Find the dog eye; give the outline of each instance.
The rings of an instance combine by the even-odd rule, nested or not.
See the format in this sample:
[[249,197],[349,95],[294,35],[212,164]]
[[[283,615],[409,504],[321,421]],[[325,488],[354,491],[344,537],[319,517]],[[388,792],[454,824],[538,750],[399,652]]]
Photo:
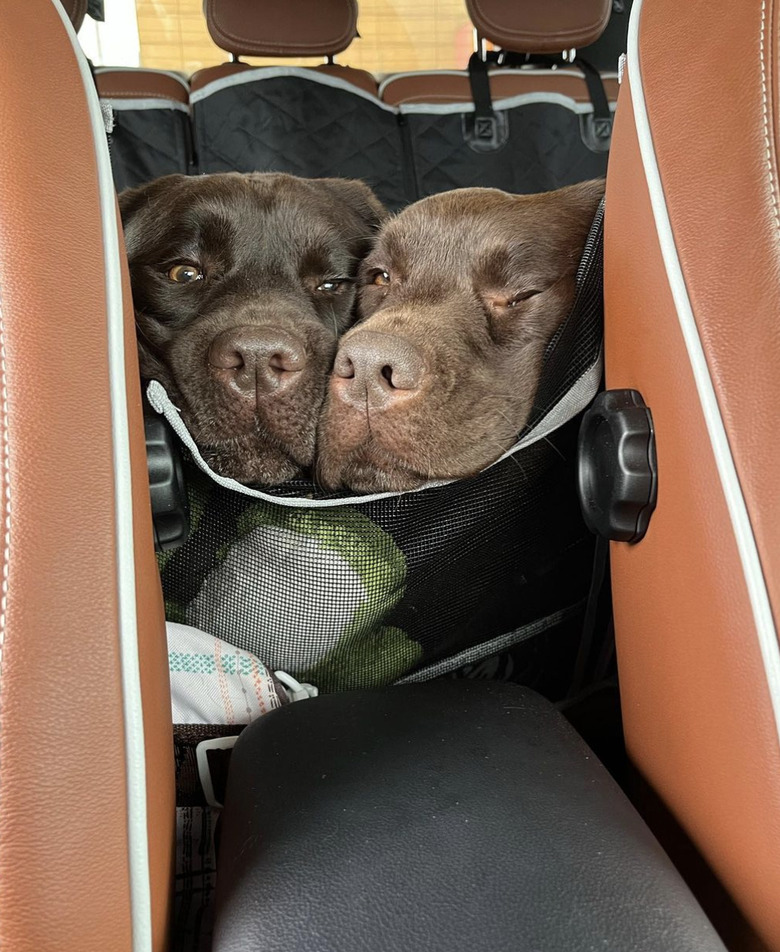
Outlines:
[[204,279],[204,274],[196,266],[189,264],[178,264],[171,268],[168,272],[169,279],[177,283],[185,284]]
[[540,291],[536,289],[520,293],[509,299],[506,303],[506,308],[513,308],[534,296],[538,295]]
[[384,270],[378,270],[372,273],[370,283],[376,286],[386,286],[390,284],[390,276],[388,272]]
[[320,292],[333,293],[338,291],[347,283],[347,279],[343,278],[328,279],[317,286],[316,290]]

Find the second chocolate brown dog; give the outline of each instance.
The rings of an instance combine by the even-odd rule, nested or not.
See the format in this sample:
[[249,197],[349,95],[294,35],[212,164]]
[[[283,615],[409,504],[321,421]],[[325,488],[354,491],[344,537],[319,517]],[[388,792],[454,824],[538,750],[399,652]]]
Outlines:
[[471,476],[495,460],[515,443],[529,416],[540,377],[545,348],[573,304],[576,272],[592,220],[605,187],[602,179],[543,194],[518,196],[491,189],[463,189],[425,198],[386,223],[360,271],[359,323],[343,337],[336,358],[318,436],[318,478],[326,488],[347,487],[360,492],[412,490],[429,481]]

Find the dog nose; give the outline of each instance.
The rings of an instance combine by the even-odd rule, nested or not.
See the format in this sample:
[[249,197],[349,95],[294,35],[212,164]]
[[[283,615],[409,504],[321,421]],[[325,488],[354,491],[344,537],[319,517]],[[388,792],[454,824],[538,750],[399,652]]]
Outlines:
[[379,332],[365,331],[355,334],[340,347],[334,363],[332,385],[341,398],[356,405],[378,408],[412,395],[419,390],[425,376],[425,362],[413,344],[404,338]]
[[209,365],[227,378],[225,382],[234,386],[243,393],[268,393],[280,390],[293,382],[306,363],[305,353],[301,342],[281,328],[262,326],[242,326],[224,330],[213,339],[208,352]]

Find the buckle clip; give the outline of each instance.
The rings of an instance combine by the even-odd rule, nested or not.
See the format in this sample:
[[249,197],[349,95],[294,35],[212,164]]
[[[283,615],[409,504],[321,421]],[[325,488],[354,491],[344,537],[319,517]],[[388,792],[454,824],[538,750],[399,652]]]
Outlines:
[[281,683],[287,691],[291,702],[314,698],[319,694],[318,688],[310,684],[300,682],[286,672],[280,670],[274,672],[274,675]]
[[506,144],[508,137],[508,128],[505,113],[499,112],[492,115],[463,114],[462,119],[462,126],[464,139],[472,150],[479,152],[489,152],[497,150]]
[[492,142],[496,140],[497,125],[495,116],[483,117],[475,117],[474,127],[474,131],[476,139],[484,140]]
[[207,804],[214,809],[222,809],[223,803],[216,797],[214,779],[208,757],[209,750],[232,750],[236,743],[239,735],[231,735],[223,737],[214,738],[202,741],[196,746],[195,751],[198,773],[201,785]]

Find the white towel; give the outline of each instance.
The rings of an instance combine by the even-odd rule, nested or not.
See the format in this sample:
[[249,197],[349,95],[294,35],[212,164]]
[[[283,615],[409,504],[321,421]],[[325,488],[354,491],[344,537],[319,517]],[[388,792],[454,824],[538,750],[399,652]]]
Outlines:
[[245,725],[266,713],[289,702],[290,698],[285,688],[256,656],[249,652],[235,647],[198,629],[178,623],[167,622],[167,632],[172,702],[173,724]]

